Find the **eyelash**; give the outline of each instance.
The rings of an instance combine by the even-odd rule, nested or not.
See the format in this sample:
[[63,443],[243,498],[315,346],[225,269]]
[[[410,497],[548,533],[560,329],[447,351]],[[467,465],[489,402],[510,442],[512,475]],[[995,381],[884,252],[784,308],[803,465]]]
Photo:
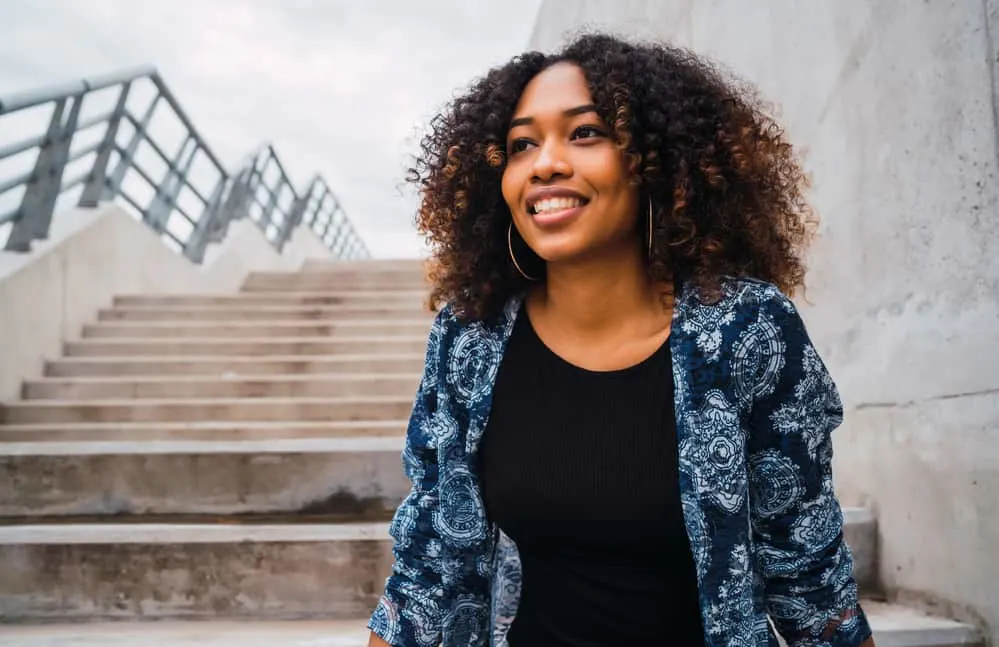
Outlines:
[[[588,125],[584,126],[581,126],[574,130],[572,136],[574,137],[582,131],[592,132],[597,137],[605,137],[606,135],[601,129],[595,126]],[[520,138],[513,141],[510,146],[510,153],[515,154],[524,151],[518,148],[518,144],[534,144],[530,139]]]

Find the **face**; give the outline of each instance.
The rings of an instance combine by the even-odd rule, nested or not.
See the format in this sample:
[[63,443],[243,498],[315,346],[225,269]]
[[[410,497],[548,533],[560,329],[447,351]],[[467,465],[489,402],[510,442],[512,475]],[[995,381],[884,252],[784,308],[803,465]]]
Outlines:
[[507,139],[507,163],[502,180],[502,192],[520,236],[542,258],[551,263],[579,260],[637,246],[636,218],[638,189],[630,182],[623,155],[612,140],[610,128],[598,117],[583,71],[575,64],[559,63],[538,74],[526,87],[516,107]]

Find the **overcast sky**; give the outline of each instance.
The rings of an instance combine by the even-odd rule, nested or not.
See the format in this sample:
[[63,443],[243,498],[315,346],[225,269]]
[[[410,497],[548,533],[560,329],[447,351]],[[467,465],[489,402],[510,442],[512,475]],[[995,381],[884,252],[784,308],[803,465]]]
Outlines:
[[416,200],[411,190],[400,185],[420,128],[456,90],[526,48],[541,0],[20,0],[0,0],[0,95],[147,63],[155,65],[198,129],[225,164],[232,168],[261,142],[271,141],[299,187],[317,170],[326,177],[374,255],[386,258],[421,254],[422,242],[412,226]]

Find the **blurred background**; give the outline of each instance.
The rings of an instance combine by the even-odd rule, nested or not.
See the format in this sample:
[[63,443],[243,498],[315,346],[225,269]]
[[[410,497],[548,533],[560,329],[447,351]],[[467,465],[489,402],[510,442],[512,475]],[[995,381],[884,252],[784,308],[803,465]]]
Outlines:
[[[318,170],[330,183],[348,214],[357,214],[353,221],[375,257],[415,257],[424,253],[421,241],[413,234],[414,193],[401,184],[421,128],[452,94],[488,69],[525,49],[541,0],[513,0],[501,3],[441,1],[332,2],[319,0],[217,0],[203,4],[194,0],[4,0],[0,5],[0,91],[7,94],[147,64],[154,65],[224,166],[234,169],[260,142],[274,143],[294,184],[301,185]],[[90,101],[89,110],[113,107],[113,97]],[[13,126],[0,124],[0,143],[10,132]],[[0,210],[14,198],[0,195]],[[155,124],[168,133],[171,125]]]

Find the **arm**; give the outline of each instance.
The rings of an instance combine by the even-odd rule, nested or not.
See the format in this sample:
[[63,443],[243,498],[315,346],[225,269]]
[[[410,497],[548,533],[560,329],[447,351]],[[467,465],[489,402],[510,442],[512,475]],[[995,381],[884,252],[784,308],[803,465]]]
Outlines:
[[779,632],[792,646],[873,647],[870,628],[859,604],[851,553],[843,538],[843,516],[833,490],[831,432],[842,422],[842,408],[836,387],[810,341],[801,318],[789,300],[777,294],[762,302],[756,325],[760,369],[749,416],[749,470],[754,547],[763,578],[766,607]]
[[383,594],[368,624],[372,633],[368,644],[373,647],[439,644],[445,598],[443,581],[436,563],[440,559],[441,540],[434,528],[432,516],[437,506],[438,486],[438,460],[434,435],[430,427],[438,402],[437,374],[440,366],[440,343],[447,314],[443,310],[435,320],[428,339],[425,368],[416,395],[407,429],[403,461],[406,474],[412,485],[410,492],[397,509],[389,529],[394,540],[393,549],[394,563]]

